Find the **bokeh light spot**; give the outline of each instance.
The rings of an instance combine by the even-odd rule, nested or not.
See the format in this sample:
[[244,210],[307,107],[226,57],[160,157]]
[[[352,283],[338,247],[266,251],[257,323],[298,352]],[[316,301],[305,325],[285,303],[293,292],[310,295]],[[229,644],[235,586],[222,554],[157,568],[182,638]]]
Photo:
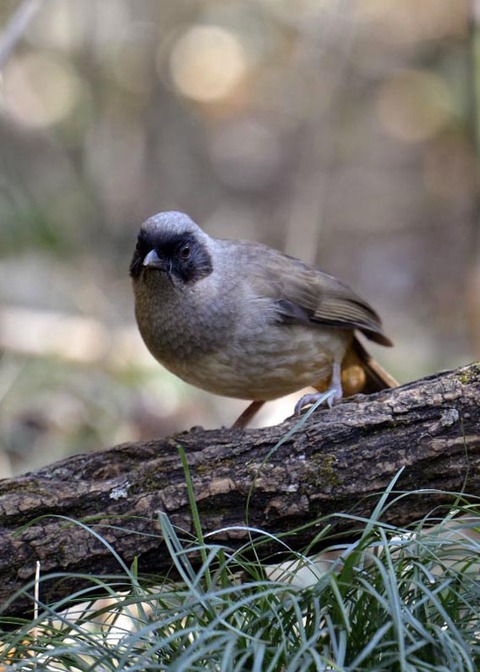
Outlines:
[[74,70],[65,61],[46,54],[32,53],[15,59],[11,59],[5,70],[2,91],[2,107],[17,121],[28,126],[36,128],[44,128],[60,122],[70,114],[77,103],[81,92],[81,83]]
[[406,142],[419,142],[430,139],[439,133],[448,123],[452,117],[453,107],[450,91],[440,76],[425,70],[403,70],[385,83],[380,90],[377,108],[377,113],[382,123],[391,135]]
[[201,102],[212,102],[227,97],[240,82],[247,72],[247,57],[245,49],[236,35],[226,29],[215,26],[194,26],[181,36],[174,46],[170,56],[170,71],[173,82],[179,91],[185,96]]

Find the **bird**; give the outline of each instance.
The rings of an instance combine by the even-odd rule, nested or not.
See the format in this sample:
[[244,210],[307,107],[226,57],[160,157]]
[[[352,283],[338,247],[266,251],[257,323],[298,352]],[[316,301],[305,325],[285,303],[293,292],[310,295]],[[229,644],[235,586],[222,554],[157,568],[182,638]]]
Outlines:
[[141,225],[129,270],[133,286],[136,321],[143,340],[150,353],[168,370],[186,382],[217,395],[249,400],[250,404],[232,426],[244,429],[264,403],[308,387],[315,387],[316,393],[304,395],[295,408],[296,414],[323,395],[329,406],[360,391],[368,393],[396,386],[397,382],[370,356],[358,337],[358,331],[371,341],[390,347],[393,342],[385,335],[379,316],[370,305],[346,284],[313,266],[258,242],[215,238],[210,236],[184,212],[167,211],[151,216]]

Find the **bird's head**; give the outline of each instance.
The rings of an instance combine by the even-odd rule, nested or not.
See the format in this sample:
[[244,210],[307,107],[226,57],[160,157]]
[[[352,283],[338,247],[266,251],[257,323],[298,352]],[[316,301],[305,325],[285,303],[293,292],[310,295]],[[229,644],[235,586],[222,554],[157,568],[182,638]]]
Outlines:
[[212,260],[209,248],[211,240],[190,217],[183,213],[171,211],[160,213],[149,218],[142,225],[138,235],[136,247],[130,265],[130,274],[134,282],[143,280],[151,274],[162,273],[172,284],[192,284],[209,275],[213,269]]

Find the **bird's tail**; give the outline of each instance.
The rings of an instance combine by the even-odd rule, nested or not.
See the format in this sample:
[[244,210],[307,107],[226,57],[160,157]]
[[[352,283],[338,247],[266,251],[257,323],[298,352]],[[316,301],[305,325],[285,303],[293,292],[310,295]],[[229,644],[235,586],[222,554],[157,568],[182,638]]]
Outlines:
[[368,394],[385,389],[396,387],[400,385],[367,351],[355,336],[342,363],[342,385],[344,396],[350,396],[359,392]]

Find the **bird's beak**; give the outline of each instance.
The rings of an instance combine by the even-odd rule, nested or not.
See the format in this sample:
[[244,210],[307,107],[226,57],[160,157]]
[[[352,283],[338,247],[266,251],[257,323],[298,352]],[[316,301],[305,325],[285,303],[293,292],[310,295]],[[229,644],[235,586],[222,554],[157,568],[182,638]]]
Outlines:
[[167,271],[167,265],[165,261],[159,257],[155,249],[152,249],[145,257],[143,260],[142,265],[149,268],[155,268],[163,271]]

